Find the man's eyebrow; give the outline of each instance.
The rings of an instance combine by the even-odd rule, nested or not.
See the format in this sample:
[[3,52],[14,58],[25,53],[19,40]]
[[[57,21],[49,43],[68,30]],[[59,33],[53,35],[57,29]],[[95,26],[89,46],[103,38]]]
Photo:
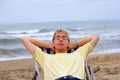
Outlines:
[[61,36],[64,37],[68,37],[66,36]]
[[54,37],[68,37],[64,35],[62,36],[57,35],[57,36]]
[[61,37],[58,35],[56,36],[54,37]]

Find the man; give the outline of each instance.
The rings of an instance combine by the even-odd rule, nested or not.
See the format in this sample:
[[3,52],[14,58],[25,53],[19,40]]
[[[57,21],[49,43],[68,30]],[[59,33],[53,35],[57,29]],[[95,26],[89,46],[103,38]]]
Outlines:
[[47,80],[80,80],[84,79],[84,71],[85,73],[84,66],[84,61],[86,57],[93,49],[96,45],[99,39],[99,36],[96,34],[86,38],[82,39],[82,42],[80,41],[77,43],[80,44],[80,43],[82,44],[83,43],[84,45],[80,47],[75,51],[73,53],[69,54],[66,52],[70,49],[71,45],[70,47],[70,41],[69,36],[67,32],[61,29],[59,30],[57,30],[54,34],[53,38],[52,47],[51,47],[55,52],[55,54],[53,55],[48,54],[44,52],[39,48],[36,46],[33,40],[26,37],[22,37],[22,39],[23,43],[28,50],[35,58],[38,62],[40,66],[44,72],[44,79]]

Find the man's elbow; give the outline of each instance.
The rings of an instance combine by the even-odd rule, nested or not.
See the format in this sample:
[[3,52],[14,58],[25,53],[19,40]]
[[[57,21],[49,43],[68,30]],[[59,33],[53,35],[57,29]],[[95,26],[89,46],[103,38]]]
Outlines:
[[94,37],[98,42],[99,39],[99,34],[95,34]]
[[95,47],[99,39],[99,35],[98,34],[94,34],[92,40],[90,42],[93,47]]
[[23,44],[25,44],[27,41],[27,37],[26,36],[22,36],[21,39]]

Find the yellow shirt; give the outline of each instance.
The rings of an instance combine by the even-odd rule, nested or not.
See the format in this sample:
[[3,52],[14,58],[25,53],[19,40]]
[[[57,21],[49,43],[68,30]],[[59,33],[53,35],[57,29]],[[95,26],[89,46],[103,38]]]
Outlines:
[[39,48],[37,47],[36,51],[34,55],[35,58],[38,62],[44,72],[44,79],[47,80],[53,80],[58,78],[61,77],[69,75],[71,75],[78,78],[83,79],[84,79],[85,69],[85,59],[88,54],[89,53],[93,50],[93,46],[89,43],[85,44],[84,46],[80,47],[75,51],[69,54],[67,53],[51,54],[51,55],[44,52]]

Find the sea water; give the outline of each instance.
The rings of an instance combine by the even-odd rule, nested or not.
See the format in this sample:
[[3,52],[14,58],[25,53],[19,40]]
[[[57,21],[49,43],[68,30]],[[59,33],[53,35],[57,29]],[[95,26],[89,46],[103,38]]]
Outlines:
[[27,50],[26,50],[21,41],[21,37],[23,36],[27,36],[43,41],[50,43],[52,42],[52,37],[54,33],[55,30],[60,29],[66,29],[69,33],[71,42],[75,42],[81,39],[91,35],[94,34],[98,34],[100,35],[100,39],[97,45],[91,54],[96,54],[113,53],[120,52],[120,20],[95,20],[93,21],[76,21],[60,22],[56,22],[32,23],[18,23],[0,24],[0,60],[7,60],[23,58],[30,58],[32,57]]

